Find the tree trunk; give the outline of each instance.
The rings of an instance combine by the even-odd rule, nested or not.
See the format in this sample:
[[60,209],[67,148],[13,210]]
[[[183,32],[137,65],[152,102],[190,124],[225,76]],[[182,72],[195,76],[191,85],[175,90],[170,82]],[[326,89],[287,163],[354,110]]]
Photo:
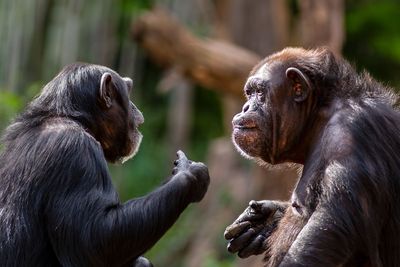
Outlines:
[[184,75],[202,86],[238,96],[243,96],[242,90],[243,84],[250,70],[261,58],[255,54],[229,43],[211,39],[200,39],[194,36],[182,26],[172,17],[166,13],[160,10],[155,10],[137,19],[133,28],[133,36],[138,43],[144,48],[152,59],[161,66],[168,68],[173,66],[181,71]]
[[306,47],[313,47],[322,45],[327,46],[335,52],[335,53],[340,54],[344,39],[344,5],[343,0],[299,0],[298,2],[301,13],[300,20],[300,28],[301,44]]
[[[217,38],[226,40],[221,42],[215,39],[200,39],[191,34],[172,17],[160,10],[156,10],[140,18],[133,27],[133,36],[148,53],[153,60],[160,65],[169,68],[177,68],[184,76],[201,85],[224,93],[224,122],[230,133],[230,121],[234,113],[240,111],[240,105],[243,85],[252,67],[263,57],[286,46],[292,33],[289,28],[287,1],[261,0],[244,1],[236,0],[216,0],[215,5],[216,16],[215,31]],[[250,199],[288,199],[297,174],[296,170],[288,171],[267,170],[254,166],[249,174],[244,168],[229,138],[221,138],[210,145],[210,152],[207,160],[212,177],[210,189],[205,200],[200,205],[206,220],[202,221],[188,248],[184,266],[195,267],[202,266],[205,259],[211,256],[218,258],[226,256],[226,249],[221,243],[221,236],[226,226],[219,223],[229,224],[244,208]],[[343,0],[306,0],[299,1],[300,15],[300,22],[293,25],[300,25],[301,37],[296,43],[308,47],[327,45],[338,54],[343,43]],[[237,259],[237,266],[260,266],[262,257],[251,257],[245,260]]]

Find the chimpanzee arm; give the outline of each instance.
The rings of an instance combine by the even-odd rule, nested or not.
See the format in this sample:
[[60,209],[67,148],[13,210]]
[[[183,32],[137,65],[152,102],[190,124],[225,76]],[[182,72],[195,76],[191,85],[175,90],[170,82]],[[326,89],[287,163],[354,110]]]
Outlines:
[[[322,266],[327,267],[342,266],[354,252],[353,250],[354,246],[355,234],[353,225],[346,225],[344,218],[334,217],[334,214],[325,208],[320,208],[314,212],[307,223],[300,232],[281,262],[278,266]],[[351,218],[348,218],[350,223]]]
[[[134,199],[122,205],[109,210],[106,216],[106,220],[108,220],[113,228],[113,233],[120,241],[114,255],[122,253],[124,248],[128,254],[136,250],[136,256],[141,255],[156,243],[160,238],[173,224],[178,218],[181,213],[188,205],[191,201],[191,195],[190,185],[184,183],[186,179],[191,179],[187,173],[178,173],[172,180],[142,198]],[[120,224],[115,224],[116,218]]]
[[[360,193],[355,190],[354,183],[352,191],[344,190],[353,177],[330,177],[327,179],[330,185],[324,185],[329,192],[324,192],[315,210],[302,228],[280,263],[279,265],[272,264],[271,266],[322,266],[326,267],[333,266],[345,266],[349,259],[353,258],[356,253],[355,249],[364,246],[361,244],[367,244],[366,240],[375,238],[373,231],[368,231],[365,216],[369,216],[369,220],[373,221],[376,215],[380,211],[374,211],[370,205],[362,205],[359,201],[362,197]],[[343,186],[338,190],[333,188],[335,184]],[[360,233],[370,233],[368,237]],[[340,183],[335,182],[335,179],[341,179]],[[364,249],[368,252],[368,247]]]
[[46,216],[49,235],[54,251],[62,264],[68,266],[117,266],[132,262],[152,246],[176,220],[190,202],[199,201],[204,195],[207,188],[209,179],[207,169],[204,164],[191,162],[181,156],[175,169],[176,174],[166,183],[146,196],[121,204],[111,182],[106,163],[102,155],[101,148],[95,143],[86,140],[79,145],[79,151],[72,152],[58,151],[69,160],[60,159],[56,162],[70,162],[71,166],[59,166],[61,177],[57,178],[60,183],[51,196],[49,200]]

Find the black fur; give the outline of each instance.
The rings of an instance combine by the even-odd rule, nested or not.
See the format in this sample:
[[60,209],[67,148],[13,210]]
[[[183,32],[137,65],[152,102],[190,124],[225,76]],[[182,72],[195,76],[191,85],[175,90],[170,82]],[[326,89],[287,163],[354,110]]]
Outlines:
[[[104,67],[84,64],[76,64],[67,67],[52,81],[44,88],[42,92],[15,121],[6,131],[3,140],[4,147],[0,156],[0,266],[134,266],[137,258],[151,247],[177,219],[180,214],[191,202],[200,200],[207,189],[208,181],[207,169],[204,165],[178,168],[175,175],[165,184],[146,196],[121,203],[111,181],[102,145],[114,130],[121,143],[125,135],[125,128],[121,128],[124,122],[129,121],[128,116],[107,118],[111,113],[102,109],[99,103],[98,89],[102,75],[107,72],[112,74],[113,88],[113,96],[119,112],[128,112],[126,86],[118,74]],[[146,266],[146,260],[142,258],[137,261],[138,266]],[[114,144],[113,149],[123,149],[123,145]],[[109,121],[114,121],[112,125],[106,125]],[[124,156],[120,150],[115,153]]]
[[[268,88],[268,109],[263,107],[254,112],[272,112],[278,122],[286,124],[277,130],[279,140],[290,134],[285,129],[297,130],[298,134],[288,141],[283,148],[273,155],[259,154],[266,162],[269,156],[277,162],[296,162],[304,165],[302,174],[293,192],[290,202],[282,206],[288,208],[273,232],[267,235],[262,231],[253,234],[252,238],[241,243],[236,241],[239,237],[234,237],[230,244],[235,246],[233,252],[245,252],[245,256],[258,253],[261,245],[266,252],[266,266],[386,266],[400,266],[400,174],[400,114],[396,106],[399,98],[392,89],[384,86],[371,78],[366,72],[358,74],[349,63],[325,49],[312,50],[294,49],[288,48],[267,58],[254,69],[251,75],[259,76],[274,83],[276,87]],[[291,83],[286,82],[285,69],[295,67],[308,78],[312,85],[310,96],[303,103],[293,103]],[[247,146],[253,144],[245,141],[245,135],[240,135],[239,127],[236,134],[240,149],[252,152]],[[240,127],[245,124],[247,113],[243,112],[234,117]],[[257,222],[247,216],[246,220],[252,223],[249,229],[254,229],[266,221]],[[270,217],[271,201],[258,204],[269,210],[263,218]],[[244,222],[240,219],[227,229],[227,235],[230,239],[231,229],[238,229],[237,224]],[[261,235],[268,240],[262,244],[257,244],[253,241]],[[261,129],[277,128],[276,124],[270,123]],[[297,89],[302,85],[295,81]],[[240,236],[250,230],[244,229]],[[261,71],[263,67],[269,71]]]

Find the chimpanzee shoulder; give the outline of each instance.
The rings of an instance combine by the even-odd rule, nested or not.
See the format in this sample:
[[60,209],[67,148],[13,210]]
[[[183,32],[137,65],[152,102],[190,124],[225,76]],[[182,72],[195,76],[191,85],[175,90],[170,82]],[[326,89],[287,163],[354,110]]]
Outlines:
[[[400,114],[398,108],[399,96],[390,88],[373,79],[366,71],[358,73],[352,65],[326,48],[307,50],[300,48],[287,48],[266,58],[253,69],[245,85],[246,101],[241,112],[234,116],[232,137],[235,145],[242,154],[268,164],[295,162],[304,166],[291,198],[286,205],[279,205],[287,210],[279,223],[270,214],[261,211],[271,209],[273,201],[266,200],[257,203],[263,208],[255,209],[252,205],[227,229],[228,237],[234,235],[228,246],[230,251],[244,257],[266,251],[267,266],[398,266],[400,261],[398,254],[399,243],[398,239],[400,211],[399,207],[400,173]],[[265,221],[258,219],[264,215]]]
[[107,162],[123,162],[137,153],[142,136],[138,128],[144,121],[142,113],[129,98],[133,83],[130,78],[124,77],[104,66],[77,63],[67,66],[46,85],[39,94],[6,130],[2,140],[2,149],[0,153],[0,254],[0,266],[138,266],[151,264],[140,256],[157,242],[190,203],[199,201],[207,190],[209,175],[205,165],[191,161],[180,151],[175,165],[173,177],[157,189],[143,197],[121,203],[111,180]]

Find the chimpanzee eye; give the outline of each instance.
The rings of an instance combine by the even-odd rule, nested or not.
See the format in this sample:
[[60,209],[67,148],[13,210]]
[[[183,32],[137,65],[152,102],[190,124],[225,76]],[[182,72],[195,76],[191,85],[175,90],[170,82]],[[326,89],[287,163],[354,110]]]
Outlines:
[[251,94],[251,90],[250,89],[246,89],[245,91],[245,95],[248,96],[252,95]]
[[265,94],[264,90],[260,89],[257,89],[256,91],[257,97],[261,100],[265,98],[264,96]]

